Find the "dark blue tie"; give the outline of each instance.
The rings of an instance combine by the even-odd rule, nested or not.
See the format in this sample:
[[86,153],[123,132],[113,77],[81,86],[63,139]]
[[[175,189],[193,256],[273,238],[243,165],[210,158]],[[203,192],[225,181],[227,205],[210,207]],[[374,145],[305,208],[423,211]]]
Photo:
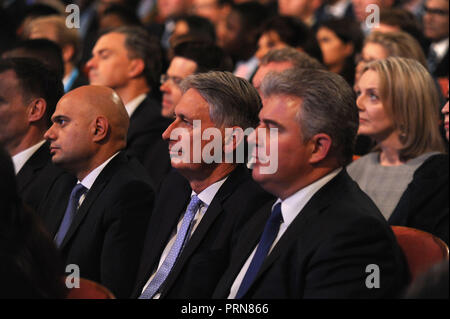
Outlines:
[[59,229],[55,238],[55,242],[58,247],[60,247],[68,231],[78,208],[79,201],[81,197],[88,189],[81,184],[82,183],[78,183],[73,189],[70,195],[69,201],[62,221]]
[[438,57],[435,51],[431,48],[430,47],[429,53],[427,59],[428,68],[430,73],[434,73],[435,72],[439,62]]
[[236,298],[241,299],[245,294],[250,286],[253,282],[263,263],[268,254],[271,247],[273,243],[277,236],[281,222],[284,220],[281,213],[281,203],[278,203],[273,209],[271,214],[266,224],[261,238],[254,256],[246,273],[237,293]]

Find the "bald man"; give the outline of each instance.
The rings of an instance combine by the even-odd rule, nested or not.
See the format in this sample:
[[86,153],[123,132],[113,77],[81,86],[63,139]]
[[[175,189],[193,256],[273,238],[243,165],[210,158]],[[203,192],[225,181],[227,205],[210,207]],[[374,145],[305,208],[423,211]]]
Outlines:
[[68,93],[59,101],[52,117],[53,124],[44,136],[50,142],[50,151],[53,163],[76,176],[78,180],[77,185],[57,184],[51,191],[49,197],[39,212],[43,217],[46,227],[59,247],[66,264],[76,264],[79,268],[81,277],[96,281],[106,286],[118,297],[127,297],[130,293],[135,277],[147,223],[153,204],[154,194],[144,168],[137,161],[129,160],[123,151],[126,146],[126,137],[129,124],[129,118],[121,99],[112,89],[98,86],[83,86]]

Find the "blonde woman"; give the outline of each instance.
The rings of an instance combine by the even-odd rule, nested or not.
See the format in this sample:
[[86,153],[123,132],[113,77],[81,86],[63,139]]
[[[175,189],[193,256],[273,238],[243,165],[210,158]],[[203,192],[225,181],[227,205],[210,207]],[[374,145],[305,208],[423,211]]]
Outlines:
[[448,191],[448,156],[442,154],[445,150],[442,138],[439,131],[438,96],[435,84],[427,70],[416,60],[392,57],[387,59],[371,62],[365,68],[357,85],[358,105],[360,120],[359,134],[367,135],[378,143],[375,150],[351,164],[347,171],[366,193],[372,198],[387,220],[392,224],[408,226],[422,229],[435,234],[448,242],[449,216]]

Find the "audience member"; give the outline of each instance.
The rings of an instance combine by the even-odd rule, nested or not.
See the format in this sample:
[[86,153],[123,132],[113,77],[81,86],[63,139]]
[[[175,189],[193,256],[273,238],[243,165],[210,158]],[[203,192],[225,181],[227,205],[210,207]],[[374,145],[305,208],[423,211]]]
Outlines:
[[429,50],[427,53],[427,61],[430,72],[436,77],[444,77],[448,78],[449,74],[449,0],[426,0],[425,5],[425,13],[423,18],[424,32],[425,36],[432,42]]
[[443,116],[444,114],[444,128],[447,140],[448,142],[449,138],[449,106],[448,95],[447,97],[447,102],[443,108],[442,111]]
[[258,66],[258,60],[255,55],[257,48],[257,43],[259,35],[259,30],[268,15],[266,8],[261,3],[253,2],[244,3],[232,6],[232,8],[226,19],[226,28],[222,32],[218,34],[218,43],[232,58],[235,65],[234,74],[245,79],[251,79]]
[[[210,298],[215,287],[228,262],[230,250],[235,244],[235,239],[243,225],[256,210],[271,198],[252,179],[244,163],[238,163],[236,151],[241,145],[245,146],[245,136],[239,133],[233,138],[226,137],[225,128],[232,128],[237,131],[252,128],[256,125],[258,112],[261,106],[260,99],[256,91],[247,81],[235,77],[229,72],[209,72],[188,77],[182,84],[184,94],[175,109],[176,119],[163,135],[169,142],[174,170],[168,176],[161,188],[149,226],[137,282],[133,296],[141,299],[162,298]],[[220,152],[216,149],[210,154],[216,158],[212,163],[203,156],[208,152],[207,141],[197,139],[213,128],[220,130]],[[192,146],[186,153],[186,160],[179,161],[176,145],[181,141],[176,130],[187,129],[190,144],[200,143],[199,155]],[[196,128],[193,122],[197,120],[201,121],[201,128]],[[225,157],[233,154],[233,161],[226,161]]]
[[342,19],[338,20],[329,20],[318,26],[316,37],[322,51],[324,65],[328,68],[328,70],[343,76],[350,85],[353,86],[355,73],[355,55],[361,51],[364,36],[358,27],[358,26],[353,20],[347,19]]
[[99,38],[93,50],[93,57],[88,62],[90,84],[106,86],[115,90],[122,100],[130,118],[130,124],[127,139],[127,153],[137,158],[146,167],[153,181],[155,189],[170,168],[170,161],[167,151],[167,144],[162,140],[161,135],[168,126],[170,122],[161,116],[161,105],[159,101],[159,86],[161,70],[161,52],[160,47],[156,40],[149,36],[145,30],[137,27],[122,27],[110,31]]
[[101,283],[111,290],[119,298],[129,297],[137,269],[146,227],[154,201],[154,194],[144,169],[137,161],[128,159],[124,152],[129,119],[120,97],[110,88],[95,86],[84,86],[68,92],[58,103],[52,118],[53,124],[44,136],[50,143],[50,150],[53,162],[77,177],[79,183],[56,183],[51,192],[57,200],[51,198],[44,203],[40,213],[49,232],[60,250],[66,264],[77,264],[83,277]]
[[204,17],[210,20],[214,25],[217,30],[224,19],[223,18],[227,16],[231,7],[233,0],[192,0],[192,12],[196,15]]
[[[406,283],[407,271],[400,248],[396,242],[394,234],[375,205],[348,175],[344,167],[351,161],[358,124],[358,114],[352,89],[343,78],[331,72],[320,70],[302,70],[292,69],[265,78],[262,85],[263,107],[259,115],[260,121],[258,128],[278,128],[278,135],[266,135],[261,139],[258,131],[249,136],[249,142],[256,144],[253,177],[264,189],[279,198],[265,205],[243,229],[233,251],[229,264],[214,294],[214,298],[247,299],[340,298],[379,298],[396,296]],[[261,156],[272,138],[278,139],[278,170],[272,174],[264,174],[265,158]],[[382,275],[377,289],[369,289],[367,285],[367,266],[376,263]]]
[[8,154],[0,147],[0,202],[0,274],[2,281],[0,288],[0,299],[9,298],[14,299],[47,298],[64,298],[66,293],[63,283],[63,267],[56,248],[34,214],[23,205],[19,197],[15,180],[13,164]]
[[377,143],[376,150],[354,162],[348,168],[349,174],[357,181],[359,185],[374,201],[390,224],[413,227],[427,231],[439,237],[448,243],[449,229],[448,174],[448,155],[439,154],[445,150],[439,130],[439,118],[436,106],[439,102],[436,88],[432,78],[425,68],[414,59],[392,58],[375,61],[366,66],[358,84],[358,97],[357,101],[360,117],[359,133],[372,137]]
[[103,13],[99,19],[99,32],[103,33],[108,30],[120,27],[127,26],[142,26],[140,21],[135,11],[132,7],[127,6],[118,4],[114,4],[104,9]]
[[181,98],[182,92],[180,85],[183,79],[190,75],[197,73],[202,73],[210,71],[232,71],[232,61],[224,51],[216,45],[202,42],[186,42],[178,45],[174,49],[174,57],[170,64],[166,74],[161,76],[161,85],[160,89],[163,94],[162,107],[162,116],[171,119],[175,119],[175,107]]
[[323,65],[318,61],[305,53],[297,51],[296,49],[290,48],[283,48],[285,49],[273,50],[271,51],[262,58],[260,65],[255,75],[252,80],[253,85],[260,94],[260,86],[265,76],[270,72],[281,72],[285,70],[293,68],[302,69],[325,69]]
[[33,58],[38,60],[56,73],[59,79],[62,81],[64,74],[64,63],[61,48],[54,42],[50,40],[46,39],[29,39],[16,43],[11,49],[6,51],[2,54],[2,58]]
[[270,19],[261,27],[260,32],[261,34],[258,41],[258,49],[255,55],[260,61],[270,50],[281,49],[288,46],[292,47],[307,53],[320,61],[323,61],[321,50],[315,36],[307,26],[297,18],[285,16],[275,16]]
[[81,54],[81,40],[77,30],[77,29],[66,28],[66,18],[62,16],[48,16],[31,20],[24,32],[25,38],[32,39],[37,39],[44,38],[53,41],[59,45],[62,51],[62,56],[64,64],[64,75],[63,79],[64,87],[64,91],[67,92],[72,89],[88,84],[88,81],[83,74],[77,67]]
[[62,170],[55,167],[51,162],[49,151],[49,144],[45,143],[44,134],[50,125],[50,119],[57,103],[63,93],[62,83],[56,74],[52,72],[37,60],[28,58],[0,59],[0,142],[13,159],[19,194],[24,201],[32,210],[37,210],[43,199],[56,180],[64,175]]
[[322,4],[322,0],[278,0],[278,6],[279,14],[281,15],[294,17],[299,19],[309,27],[313,27],[316,22],[316,12]]
[[316,10],[315,15],[316,24],[320,24],[328,20],[333,19],[337,19],[348,18],[355,19],[353,8],[351,0],[324,0],[321,6]]

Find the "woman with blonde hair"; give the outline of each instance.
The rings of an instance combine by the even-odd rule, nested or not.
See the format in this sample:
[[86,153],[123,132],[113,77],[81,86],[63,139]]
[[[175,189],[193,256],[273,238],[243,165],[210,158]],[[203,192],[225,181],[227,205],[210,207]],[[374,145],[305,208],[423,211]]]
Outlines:
[[439,127],[439,115],[436,106],[439,102],[436,86],[431,76],[424,66],[415,60],[395,57],[371,62],[365,67],[357,86],[358,104],[360,120],[359,134],[367,135],[378,143],[374,151],[354,162],[348,168],[348,172],[359,185],[373,200],[391,224],[414,227],[436,234],[448,243],[449,222],[448,183],[448,156],[443,154],[445,150]]

